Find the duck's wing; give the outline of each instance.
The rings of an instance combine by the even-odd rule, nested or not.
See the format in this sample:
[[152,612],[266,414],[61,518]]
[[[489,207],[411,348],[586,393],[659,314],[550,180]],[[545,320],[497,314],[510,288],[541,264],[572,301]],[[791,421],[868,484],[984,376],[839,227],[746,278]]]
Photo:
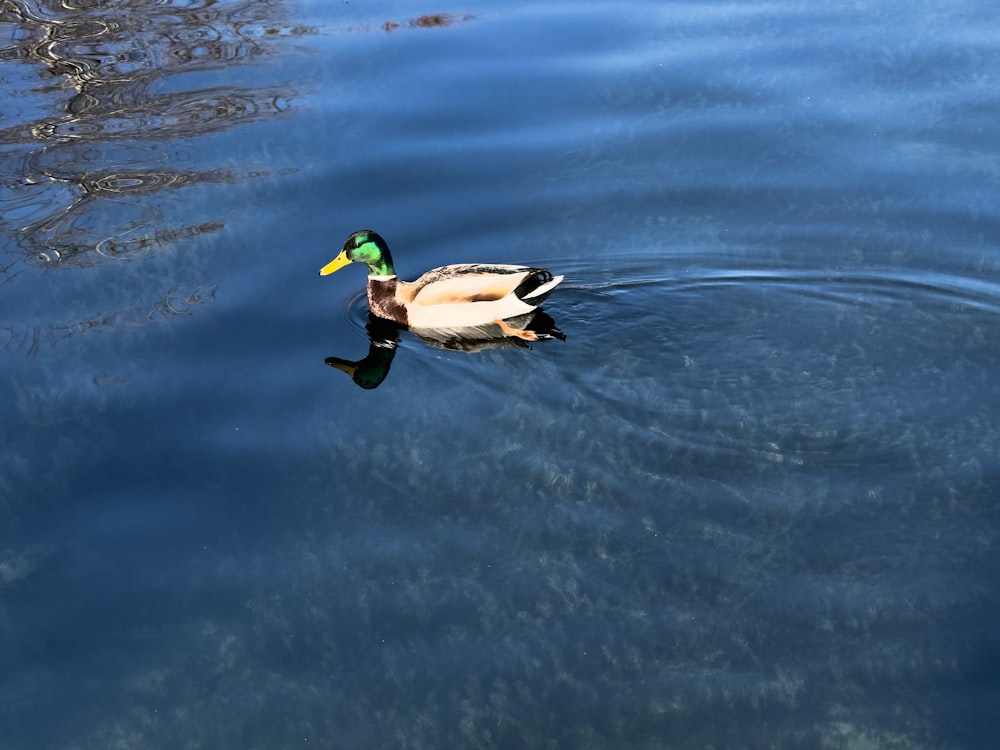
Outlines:
[[461,264],[433,269],[414,281],[402,284],[402,291],[408,304],[436,305],[494,301],[513,295],[520,297],[524,295],[523,284],[541,274],[549,281],[552,277],[547,271],[521,266],[497,264]]

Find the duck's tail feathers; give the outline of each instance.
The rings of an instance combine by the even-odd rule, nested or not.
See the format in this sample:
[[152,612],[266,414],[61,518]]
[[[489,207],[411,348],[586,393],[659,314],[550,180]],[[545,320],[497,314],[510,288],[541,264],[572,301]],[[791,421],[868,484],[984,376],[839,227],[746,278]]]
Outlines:
[[564,275],[553,276],[547,269],[532,269],[532,273],[515,289],[516,296],[527,304],[536,306],[541,304],[564,278]]

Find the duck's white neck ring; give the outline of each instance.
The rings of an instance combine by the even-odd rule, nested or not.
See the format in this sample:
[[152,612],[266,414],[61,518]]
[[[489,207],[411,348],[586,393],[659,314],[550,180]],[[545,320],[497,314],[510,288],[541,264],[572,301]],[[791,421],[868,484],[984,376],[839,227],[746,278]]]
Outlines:
[[369,274],[368,277],[369,280],[382,281],[386,281],[391,280],[397,278],[397,275],[394,274],[390,275],[373,275]]

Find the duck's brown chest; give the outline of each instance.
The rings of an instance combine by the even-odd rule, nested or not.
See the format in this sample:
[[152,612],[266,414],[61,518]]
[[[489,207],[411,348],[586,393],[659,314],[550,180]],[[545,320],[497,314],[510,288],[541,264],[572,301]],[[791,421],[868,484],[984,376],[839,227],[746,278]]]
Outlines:
[[398,301],[396,294],[398,281],[396,277],[386,279],[368,278],[367,293],[370,311],[375,315],[404,325],[408,325],[406,308]]

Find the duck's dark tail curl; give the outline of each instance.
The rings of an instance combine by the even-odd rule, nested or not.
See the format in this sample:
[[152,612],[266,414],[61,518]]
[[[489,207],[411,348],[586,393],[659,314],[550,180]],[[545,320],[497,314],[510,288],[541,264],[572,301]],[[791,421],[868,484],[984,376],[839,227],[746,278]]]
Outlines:
[[515,288],[514,293],[518,298],[527,304],[539,306],[563,279],[563,276],[554,276],[548,269],[532,268],[529,275]]

